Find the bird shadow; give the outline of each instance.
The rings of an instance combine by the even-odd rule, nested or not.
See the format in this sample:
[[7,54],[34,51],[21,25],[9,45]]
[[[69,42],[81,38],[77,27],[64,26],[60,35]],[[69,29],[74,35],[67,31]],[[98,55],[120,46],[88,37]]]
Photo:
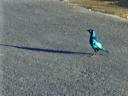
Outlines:
[[53,49],[41,48],[35,48],[23,46],[7,45],[8,44],[0,44],[0,46],[9,47],[17,48],[20,49],[32,51],[45,52],[50,53],[63,54],[68,54],[81,55],[86,55],[90,56],[94,54],[93,53],[85,52],[77,52],[71,51],[57,50]]

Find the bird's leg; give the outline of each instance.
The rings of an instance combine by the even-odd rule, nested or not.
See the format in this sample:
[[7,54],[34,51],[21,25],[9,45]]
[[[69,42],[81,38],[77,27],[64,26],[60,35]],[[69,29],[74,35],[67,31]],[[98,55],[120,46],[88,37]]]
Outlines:
[[94,49],[94,54],[92,55],[97,55],[98,50],[96,49]]
[[91,56],[91,57],[96,56],[97,51],[98,50],[94,49],[94,52]]
[[96,50],[94,48],[94,54],[93,52],[92,56],[96,55]]

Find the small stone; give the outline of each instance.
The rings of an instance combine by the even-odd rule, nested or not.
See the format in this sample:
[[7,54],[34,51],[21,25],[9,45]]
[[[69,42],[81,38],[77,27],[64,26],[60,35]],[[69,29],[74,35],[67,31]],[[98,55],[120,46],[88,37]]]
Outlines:
[[92,11],[90,8],[89,11]]

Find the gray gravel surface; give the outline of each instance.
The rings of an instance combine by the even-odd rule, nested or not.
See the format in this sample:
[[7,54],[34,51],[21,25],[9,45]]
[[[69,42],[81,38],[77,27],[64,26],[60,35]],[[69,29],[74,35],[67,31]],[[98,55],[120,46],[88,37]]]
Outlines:
[[[44,0],[2,0],[0,10],[0,27],[0,38],[1,36],[0,48],[1,52],[0,57],[2,62],[0,67],[1,95],[6,96],[128,96],[128,32],[128,22],[113,16],[108,16],[100,13],[89,11],[86,9],[75,6],[69,5],[59,1],[55,0],[48,1]],[[98,36],[103,43],[105,47],[109,49],[110,53],[108,54],[101,52],[103,56],[99,55],[91,57],[90,56],[93,52],[88,42],[89,34],[86,30],[91,28],[96,31]]]

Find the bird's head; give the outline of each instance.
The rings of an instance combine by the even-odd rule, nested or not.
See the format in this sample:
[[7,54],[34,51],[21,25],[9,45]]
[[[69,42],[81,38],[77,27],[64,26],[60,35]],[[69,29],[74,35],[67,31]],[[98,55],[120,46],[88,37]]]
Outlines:
[[88,29],[87,31],[91,34],[92,34],[94,30],[92,29]]
[[92,29],[88,29],[87,31],[91,34],[91,36],[95,37],[96,36],[96,32]]

